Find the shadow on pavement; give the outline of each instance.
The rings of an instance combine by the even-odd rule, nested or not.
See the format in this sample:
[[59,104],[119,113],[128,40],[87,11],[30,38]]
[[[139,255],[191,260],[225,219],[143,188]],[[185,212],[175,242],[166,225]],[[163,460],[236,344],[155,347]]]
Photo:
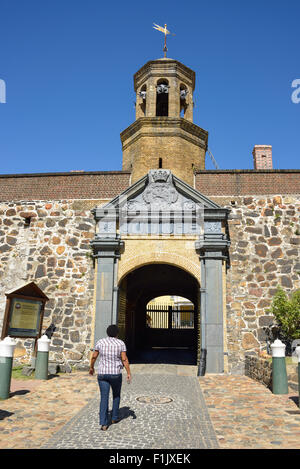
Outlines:
[[0,420],[4,420],[4,419],[13,415],[14,414],[13,412],[9,412],[5,410],[1,410],[0,408]]
[[[126,419],[130,417],[132,417],[132,419],[136,419],[137,418],[135,412],[128,407],[120,407],[119,412],[119,419],[120,421]],[[110,418],[111,416],[111,412],[109,412]]]

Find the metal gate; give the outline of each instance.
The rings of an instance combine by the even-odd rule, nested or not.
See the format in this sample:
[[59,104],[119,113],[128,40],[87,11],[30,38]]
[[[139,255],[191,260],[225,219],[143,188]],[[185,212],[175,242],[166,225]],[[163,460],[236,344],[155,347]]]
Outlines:
[[180,309],[180,307],[174,307],[165,304],[159,305],[148,305],[146,311],[146,332],[148,345],[155,347],[183,347],[194,348],[195,344],[196,318],[194,309]]

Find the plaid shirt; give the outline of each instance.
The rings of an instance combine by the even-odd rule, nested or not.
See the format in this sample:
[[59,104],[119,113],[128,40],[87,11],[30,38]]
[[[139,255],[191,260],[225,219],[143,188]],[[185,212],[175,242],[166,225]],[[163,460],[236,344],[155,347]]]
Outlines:
[[121,358],[121,352],[126,352],[126,347],[125,343],[121,340],[116,338],[111,337],[107,337],[99,340],[96,344],[94,349],[99,351],[99,358],[100,358],[98,370],[98,374],[120,374],[123,367],[123,364]]

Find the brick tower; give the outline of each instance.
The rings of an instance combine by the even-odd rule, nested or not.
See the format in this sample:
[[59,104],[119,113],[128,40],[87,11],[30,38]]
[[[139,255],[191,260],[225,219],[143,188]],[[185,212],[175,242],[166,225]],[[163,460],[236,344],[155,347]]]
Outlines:
[[167,57],[147,62],[134,76],[134,87],[136,94],[136,121],[121,133],[121,138],[123,154],[123,164],[122,169],[132,171],[132,183],[144,176],[149,170],[160,168],[169,169],[179,178],[194,186],[194,170],[205,169],[205,155],[207,147],[208,132],[193,123],[193,93],[195,86],[195,72],[176,60]]

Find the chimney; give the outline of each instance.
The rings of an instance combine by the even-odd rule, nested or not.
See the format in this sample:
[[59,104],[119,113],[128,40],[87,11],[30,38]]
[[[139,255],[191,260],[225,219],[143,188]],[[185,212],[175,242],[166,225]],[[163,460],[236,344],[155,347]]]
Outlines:
[[258,170],[267,169],[273,169],[272,156],[272,146],[270,145],[255,145],[252,154],[253,154],[254,168],[254,169]]

